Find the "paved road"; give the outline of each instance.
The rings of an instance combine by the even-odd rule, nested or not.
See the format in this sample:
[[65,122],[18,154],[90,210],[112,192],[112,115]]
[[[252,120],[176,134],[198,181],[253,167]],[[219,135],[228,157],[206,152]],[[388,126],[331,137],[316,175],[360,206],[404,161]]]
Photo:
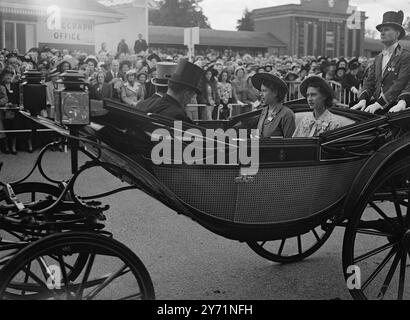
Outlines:
[[[113,233],[116,239],[124,243],[134,251],[142,260],[151,274],[158,299],[173,300],[227,300],[234,299],[245,300],[320,299],[327,300],[336,298],[350,299],[343,277],[341,256],[342,250],[343,230],[337,230],[323,248],[316,255],[301,263],[284,266],[271,263],[259,257],[244,244],[223,239],[209,232],[190,220],[180,216],[139,191],[131,191],[106,199],[112,207],[108,218],[107,229]],[[0,159],[5,165],[0,175],[0,180],[10,181],[22,176],[30,168],[36,156],[22,153],[17,157],[7,156],[0,154]],[[122,185],[119,181],[102,170],[94,170],[81,180],[81,192],[106,190]],[[49,153],[45,162],[51,176],[65,177],[69,172],[69,155],[62,153]],[[34,180],[39,179],[37,174]]]

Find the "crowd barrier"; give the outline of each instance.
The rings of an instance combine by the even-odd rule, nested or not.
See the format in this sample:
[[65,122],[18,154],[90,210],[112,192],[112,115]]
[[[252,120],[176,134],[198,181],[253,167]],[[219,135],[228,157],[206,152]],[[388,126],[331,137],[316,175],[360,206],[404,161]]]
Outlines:
[[[185,110],[188,116],[194,121],[210,121],[213,119],[208,119],[206,115],[207,113],[207,109],[212,107],[205,104],[188,104]],[[253,106],[249,104],[227,104],[228,111],[227,118],[231,118],[238,115],[249,112],[253,111]],[[219,106],[218,109],[216,120],[225,120],[221,118],[221,112],[224,106]]]
[[[346,107],[348,108],[351,103],[357,101],[357,94],[355,94],[349,90],[344,89],[340,83],[333,81],[328,81],[333,90],[335,95],[335,99],[339,102],[338,106]],[[285,82],[288,84],[289,90],[284,102],[287,102],[295,100],[302,99],[303,97],[299,89],[302,82]]]

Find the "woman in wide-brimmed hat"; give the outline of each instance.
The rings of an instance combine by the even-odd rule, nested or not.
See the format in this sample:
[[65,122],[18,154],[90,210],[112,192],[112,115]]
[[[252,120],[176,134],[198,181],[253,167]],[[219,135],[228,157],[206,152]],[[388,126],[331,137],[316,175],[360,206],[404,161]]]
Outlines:
[[144,97],[144,90],[142,85],[137,81],[136,82],[137,71],[134,69],[127,71],[126,76],[125,75],[126,80],[122,88],[121,89],[121,100],[125,103],[132,107],[136,107],[138,103],[142,101]]
[[301,94],[306,98],[310,107],[314,112],[310,115],[304,117],[296,129],[294,137],[315,137],[325,132],[337,129],[341,127],[340,123],[336,118],[329,110],[333,105],[334,92],[330,85],[321,76],[310,76],[301,84],[300,89]]
[[258,129],[262,138],[277,137],[291,138],[295,130],[295,114],[287,107],[282,104],[288,92],[288,86],[283,80],[271,74],[265,73],[261,73],[253,76],[251,80],[254,87],[261,92],[263,107],[263,111],[258,123]]

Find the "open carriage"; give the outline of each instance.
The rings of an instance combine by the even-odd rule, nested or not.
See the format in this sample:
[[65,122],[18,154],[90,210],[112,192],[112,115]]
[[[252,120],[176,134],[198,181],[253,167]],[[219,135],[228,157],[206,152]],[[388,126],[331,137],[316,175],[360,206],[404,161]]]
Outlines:
[[[261,111],[250,112],[225,121],[200,122],[195,125],[184,123],[177,127],[173,120],[153,114],[146,115],[114,101],[104,101],[108,115],[95,118],[91,124],[78,130],[70,131],[48,120],[37,117],[33,120],[58,132],[71,142],[72,158],[75,174],[63,190],[70,196],[70,203],[77,198],[71,187],[77,177],[90,168],[100,166],[134,188],[141,190],[177,212],[192,219],[210,231],[226,238],[246,243],[259,255],[274,262],[287,263],[300,261],[315,253],[325,243],[336,227],[346,227],[343,251],[343,270],[347,280],[352,276],[351,270],[359,270],[362,281],[349,289],[355,299],[376,298],[402,299],[409,296],[410,287],[406,282],[407,255],[410,251],[410,202],[410,140],[409,129],[410,111],[391,116],[381,116],[337,108],[332,110],[344,125],[341,129],[324,134],[317,138],[295,139],[262,139],[254,146],[252,132]],[[19,289],[14,280],[18,271],[36,257],[29,255],[35,245],[45,246],[46,239],[35,242],[11,259],[0,273],[0,295],[7,296],[10,288]],[[257,155],[258,171],[253,171],[237,159],[242,145],[251,154]],[[304,99],[287,103],[295,111],[298,122],[310,111]],[[88,267],[87,263],[77,264],[85,254],[88,259],[92,252],[80,253],[71,267],[78,275]],[[90,158],[90,162],[76,170],[76,153],[80,149]],[[153,286],[145,270],[136,277],[141,288]],[[194,145],[205,152],[188,164],[180,154],[192,155]],[[171,150],[160,153],[161,162],[152,153],[159,143],[169,146]],[[230,132],[232,136],[219,139],[213,133]],[[149,288],[140,298],[153,298]],[[55,193],[56,203],[61,203],[65,197]],[[74,201],[74,207],[67,208],[78,214],[78,202]],[[64,278],[70,283],[79,280]],[[130,270],[139,269],[131,264]],[[78,284],[73,288],[80,290]]]

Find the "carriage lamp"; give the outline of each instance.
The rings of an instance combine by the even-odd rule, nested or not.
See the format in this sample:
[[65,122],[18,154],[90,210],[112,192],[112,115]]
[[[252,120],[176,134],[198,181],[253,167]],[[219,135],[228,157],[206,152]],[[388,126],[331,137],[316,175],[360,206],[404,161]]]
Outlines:
[[82,126],[90,124],[90,105],[89,94],[86,89],[85,76],[77,71],[67,71],[61,75],[62,79],[58,82],[64,85],[64,88],[60,90],[56,89],[54,94],[55,98],[56,112],[56,121],[63,125],[74,126]]
[[41,110],[46,108],[47,101],[46,94],[46,84],[41,83],[42,79],[42,73],[36,70],[29,70],[23,73],[22,81],[20,84],[20,106],[24,107],[33,116],[39,115]]

